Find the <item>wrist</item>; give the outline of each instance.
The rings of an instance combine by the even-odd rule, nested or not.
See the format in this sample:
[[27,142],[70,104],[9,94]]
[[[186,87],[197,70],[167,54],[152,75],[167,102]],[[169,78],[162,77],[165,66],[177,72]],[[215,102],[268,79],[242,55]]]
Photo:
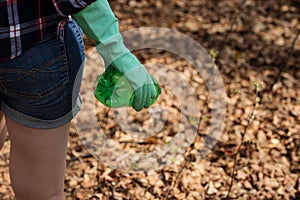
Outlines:
[[98,42],[96,46],[97,52],[100,54],[104,61],[105,65],[106,68],[114,62],[118,60],[127,60],[123,58],[128,56],[126,55],[131,53],[130,52],[129,49],[125,46],[123,42],[123,38],[121,34],[119,33],[112,36],[101,42]]

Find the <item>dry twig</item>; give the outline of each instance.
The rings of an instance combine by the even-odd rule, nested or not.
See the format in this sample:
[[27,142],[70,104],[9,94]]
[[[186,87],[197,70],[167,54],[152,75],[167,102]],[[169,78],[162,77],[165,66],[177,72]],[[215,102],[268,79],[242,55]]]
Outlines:
[[240,145],[238,147],[237,151],[234,156],[234,163],[232,171],[230,175],[231,179],[231,180],[228,191],[227,195],[225,199],[230,199],[230,194],[233,186],[234,178],[235,174],[237,170],[237,166],[238,156],[242,146],[244,143],[244,141],[245,135],[247,131],[251,124],[251,123],[255,116],[255,111],[257,106],[260,101],[259,97],[258,96],[259,88],[259,84],[257,83],[255,83],[255,88],[256,90],[253,105],[253,109],[248,119],[246,126],[245,126],[243,131],[241,134],[242,138],[241,139]]

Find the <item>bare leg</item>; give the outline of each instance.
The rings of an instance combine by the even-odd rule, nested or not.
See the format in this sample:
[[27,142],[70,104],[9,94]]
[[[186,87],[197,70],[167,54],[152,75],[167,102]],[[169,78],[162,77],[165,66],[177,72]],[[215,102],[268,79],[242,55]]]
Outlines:
[[0,151],[3,146],[7,136],[7,132],[5,120],[3,113],[0,110]]
[[11,142],[10,162],[10,166],[9,166],[12,185],[17,200],[64,200],[64,195],[63,191],[64,185],[64,179],[67,147],[69,128],[69,124],[57,128],[49,129],[35,129],[21,125],[7,118],[6,117],[7,126]]

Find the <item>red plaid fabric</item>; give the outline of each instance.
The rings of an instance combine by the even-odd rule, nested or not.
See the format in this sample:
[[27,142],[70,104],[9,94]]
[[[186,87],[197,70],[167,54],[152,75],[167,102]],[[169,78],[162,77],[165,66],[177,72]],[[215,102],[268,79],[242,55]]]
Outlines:
[[37,42],[43,39],[47,35],[55,32],[60,21],[70,15],[80,11],[88,5],[96,0],[0,0],[0,62],[5,62],[13,59],[22,54],[27,49],[33,46]]

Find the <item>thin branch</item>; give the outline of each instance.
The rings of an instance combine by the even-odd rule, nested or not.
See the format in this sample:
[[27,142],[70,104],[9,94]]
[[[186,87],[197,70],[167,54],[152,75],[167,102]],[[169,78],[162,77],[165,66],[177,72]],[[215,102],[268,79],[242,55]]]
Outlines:
[[256,89],[255,96],[253,104],[253,109],[248,119],[247,124],[244,128],[243,132],[241,134],[242,138],[241,139],[240,145],[238,147],[237,151],[234,156],[234,163],[232,171],[230,177],[231,177],[231,181],[229,187],[227,195],[225,199],[230,199],[230,194],[233,186],[234,178],[235,174],[237,170],[237,163],[238,159],[237,159],[242,146],[243,146],[244,142],[245,134],[246,134],[249,127],[250,127],[251,123],[254,118],[255,115],[254,114],[257,106],[259,102],[258,91],[259,93],[259,86],[257,82],[255,85]]
[[172,181],[171,185],[167,191],[166,194],[166,199],[169,199],[169,196],[171,191],[176,185],[178,181],[178,180],[182,173],[185,168],[186,168],[187,164],[186,159],[184,159],[184,163],[182,167],[180,169],[176,176],[174,181]]

